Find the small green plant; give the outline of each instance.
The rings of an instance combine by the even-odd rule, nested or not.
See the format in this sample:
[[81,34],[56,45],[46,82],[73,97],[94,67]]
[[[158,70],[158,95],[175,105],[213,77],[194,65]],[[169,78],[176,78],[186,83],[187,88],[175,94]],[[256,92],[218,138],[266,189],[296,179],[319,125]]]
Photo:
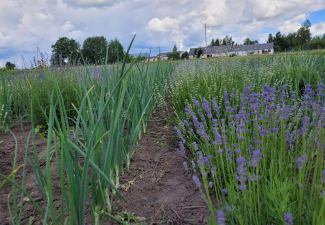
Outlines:
[[136,225],[139,225],[144,223],[138,223],[143,221],[146,219],[143,217],[139,217],[134,215],[134,213],[130,213],[130,212],[126,210],[123,212],[118,213],[117,219],[122,220],[120,221],[127,222],[124,224],[131,224],[131,222],[136,222]]
[[28,225],[32,225],[35,218],[34,218],[32,215],[29,219]]

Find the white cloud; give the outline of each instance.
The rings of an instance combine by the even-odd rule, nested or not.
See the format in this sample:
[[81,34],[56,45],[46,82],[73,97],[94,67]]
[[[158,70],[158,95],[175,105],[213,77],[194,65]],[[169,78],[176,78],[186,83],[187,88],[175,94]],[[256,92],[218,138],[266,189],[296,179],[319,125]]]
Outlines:
[[[178,49],[186,49],[193,47],[205,45],[204,24],[207,24],[207,39],[209,44],[212,38],[219,39],[230,33],[238,44],[248,37],[265,43],[268,34],[261,34],[265,27],[285,33],[297,30],[310,13],[314,11],[325,9],[325,0],[292,0],[288,1],[276,0],[203,0],[199,1],[187,0],[57,0],[0,0],[0,62],[4,65],[5,61],[20,62],[23,54],[27,62],[31,61],[36,51],[37,46],[44,52],[51,54],[51,46],[61,37],[75,38],[81,45],[86,38],[92,36],[104,36],[109,41],[117,37],[126,49],[136,31],[137,35],[130,53],[148,52],[151,46],[154,55],[161,46],[161,51],[171,51],[174,44],[177,44]],[[312,25],[311,30],[313,35],[324,33],[324,21]]]
[[66,21],[62,26],[62,30],[63,32],[67,32],[73,30],[74,28],[74,27],[71,23],[70,21]]
[[71,6],[88,7],[94,7],[109,6],[119,3],[122,0],[64,0],[64,3],[66,3]]
[[154,31],[163,33],[168,32],[176,31],[179,27],[179,24],[183,21],[180,19],[172,19],[168,17],[166,17],[162,19],[154,18],[148,22],[148,28]]
[[302,14],[297,16],[292,19],[285,21],[283,25],[279,27],[280,31],[283,33],[291,33],[297,31],[301,26],[301,22],[305,21],[307,17],[307,15],[306,14]]
[[314,35],[324,35],[325,33],[325,22],[323,21],[320,22],[311,26],[310,31],[311,29],[311,34]]

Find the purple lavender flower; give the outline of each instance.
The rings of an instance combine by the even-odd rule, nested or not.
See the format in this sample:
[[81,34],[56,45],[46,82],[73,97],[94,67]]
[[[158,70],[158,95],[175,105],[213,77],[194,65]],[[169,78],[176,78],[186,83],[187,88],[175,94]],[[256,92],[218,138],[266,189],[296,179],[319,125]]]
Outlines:
[[298,157],[296,161],[297,167],[299,170],[303,168],[303,164],[304,162],[302,158],[303,157]]
[[192,145],[193,145],[193,149],[196,151],[200,150],[199,149],[198,146],[196,142],[193,142]]
[[176,129],[177,135],[185,144],[185,142],[184,136],[177,126],[176,125],[174,128],[175,131]]
[[184,120],[184,124],[187,128],[189,125],[189,124],[187,120]]
[[194,105],[197,105],[195,106],[200,107],[199,101],[195,99],[197,98],[193,97],[193,101]]
[[293,225],[293,221],[292,214],[288,213],[284,213],[284,215],[285,225]]
[[247,173],[247,168],[242,166],[240,166],[236,168],[236,170],[238,174],[238,175],[243,176],[245,176]]
[[238,148],[234,150],[236,151],[235,152],[238,154],[240,154],[241,150]]
[[201,184],[197,176],[193,175],[192,179],[193,179],[197,187],[200,187],[201,185]]
[[185,154],[185,148],[183,143],[181,142],[179,142],[180,146],[180,149],[177,149],[177,152],[183,155]]
[[325,87],[323,83],[319,83],[317,86],[317,89],[315,90],[317,94],[316,95],[316,96],[321,97],[325,96],[323,93],[324,89],[324,87]]
[[218,131],[214,131],[215,135],[215,141],[213,143],[214,145],[221,146],[222,144],[222,138],[219,132]]
[[213,98],[212,102],[213,104],[214,109],[218,117],[219,117],[220,111],[219,106],[218,106],[216,98]]
[[216,218],[218,225],[225,225],[226,220],[224,212],[221,210],[220,209],[217,213],[217,218]]
[[247,178],[244,176],[237,176],[236,179],[237,181],[242,182],[246,182]]
[[203,159],[202,154],[199,154],[199,157],[197,161],[198,165],[200,166],[204,165],[204,157]]
[[217,154],[218,152],[219,154],[223,152],[223,151],[224,150],[221,149],[217,150]]
[[212,117],[210,103],[204,98],[202,98],[203,104],[202,102],[202,107],[206,112],[207,117],[210,118]]
[[325,197],[325,191],[323,191],[322,194],[323,197]]
[[238,185],[238,189],[242,191],[244,191],[246,189],[247,185],[243,184],[242,185]]
[[257,167],[258,165],[259,160],[262,159],[262,154],[260,150],[258,148],[255,152],[254,150],[251,161],[251,166],[253,167]]
[[227,189],[222,189],[224,195],[228,194],[227,193]]
[[247,162],[247,160],[243,157],[238,157],[236,161],[239,166],[245,166]]
[[254,175],[250,175],[250,180],[253,181],[257,181],[257,179],[260,179],[261,175],[260,177],[260,174],[258,178],[257,175],[253,174]]
[[200,196],[202,197],[200,198],[206,199],[206,195],[204,194]]
[[304,188],[304,186],[302,184],[298,183],[299,188]]
[[236,206],[233,206],[233,208],[226,206],[228,207],[225,207],[226,210],[230,212],[230,211],[234,211],[236,208]]

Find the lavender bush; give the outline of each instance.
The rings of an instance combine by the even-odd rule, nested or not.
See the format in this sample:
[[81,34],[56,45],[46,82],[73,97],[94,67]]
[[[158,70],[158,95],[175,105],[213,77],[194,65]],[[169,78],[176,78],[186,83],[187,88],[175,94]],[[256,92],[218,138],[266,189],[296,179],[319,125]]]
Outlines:
[[[262,87],[262,92],[254,93],[251,87],[246,87],[240,97],[240,105],[232,104],[232,99],[225,89],[223,97],[225,105],[219,105],[215,98],[210,102],[206,99],[192,99],[193,104],[188,103],[184,111],[185,118],[180,121],[176,129],[178,137],[182,140],[179,152],[186,155],[185,144],[195,157],[201,174],[202,186],[198,176],[193,176],[193,180],[206,197],[206,202],[212,214],[211,224],[225,224],[225,220],[231,224],[322,224],[325,220],[325,166],[323,161],[325,144],[325,116],[324,85],[320,82],[314,91],[310,85],[306,85],[301,99],[297,99],[295,91],[289,92],[286,86],[282,86],[277,90],[267,85]],[[223,202],[218,212],[211,202],[212,192],[218,202]],[[220,108],[226,109],[224,115],[220,115]]]

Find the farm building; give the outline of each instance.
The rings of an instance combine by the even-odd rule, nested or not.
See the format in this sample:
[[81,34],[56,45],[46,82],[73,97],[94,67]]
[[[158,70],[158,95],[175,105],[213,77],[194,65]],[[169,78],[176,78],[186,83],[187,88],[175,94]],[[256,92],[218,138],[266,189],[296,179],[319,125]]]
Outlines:
[[[213,46],[207,47],[207,55],[206,52],[206,47],[203,47],[202,58],[206,58],[220,56],[227,56],[227,54],[231,54],[234,53],[237,55],[241,56],[245,56],[251,54],[273,54],[274,52],[274,44],[273,42],[271,43],[257,44],[249,45],[245,45],[233,46],[229,45]],[[191,48],[189,52],[189,59],[191,59],[195,58],[195,52],[197,48]]]
[[[168,58],[168,56],[166,56],[170,53],[174,53],[172,52],[163,52],[165,53],[161,53],[156,56],[153,56],[148,59],[150,63],[151,62],[161,60],[167,60]],[[177,51],[180,53],[180,58],[184,52],[185,51]]]
[[244,45],[234,46],[231,48],[231,52],[237,54],[235,55],[244,56],[252,54],[273,54],[274,52],[274,44],[273,42],[271,43],[258,44],[248,45]]

